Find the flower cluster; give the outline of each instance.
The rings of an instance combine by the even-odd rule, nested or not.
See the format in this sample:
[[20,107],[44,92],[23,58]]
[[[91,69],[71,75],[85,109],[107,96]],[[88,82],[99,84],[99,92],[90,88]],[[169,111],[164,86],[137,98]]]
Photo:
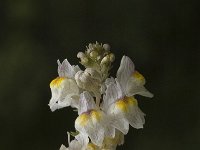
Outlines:
[[117,78],[109,77],[109,72],[112,66],[112,63],[115,58],[114,54],[110,52],[110,46],[107,44],[94,43],[89,45],[84,53],[80,51],[77,56],[80,60],[80,62],[85,68],[85,70],[81,70],[79,66],[71,65],[66,58],[61,64],[58,59],[58,77],[51,82],[50,85],[52,97],[49,103],[50,109],[53,111],[65,107],[70,106],[77,109],[78,115],[75,121],[75,127],[76,131],[73,135],[74,139],[70,142],[70,134],[68,134],[68,141],[69,145],[67,149],[63,144],[60,148],[60,150],[115,150],[117,146],[124,143],[124,136],[129,132],[129,125],[137,129],[142,128],[145,122],[144,114],[139,107],[136,98],[134,97],[136,94],[152,98],[154,96],[144,87],[145,83],[145,77],[136,70],[132,61],[129,57],[125,56],[122,57],[121,63],[116,75]]

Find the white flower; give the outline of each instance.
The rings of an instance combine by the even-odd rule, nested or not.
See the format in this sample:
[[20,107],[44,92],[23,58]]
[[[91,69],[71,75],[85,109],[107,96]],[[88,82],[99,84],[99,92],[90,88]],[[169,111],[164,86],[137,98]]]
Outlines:
[[153,94],[148,91],[144,86],[146,81],[142,74],[135,70],[135,68],[134,64],[130,58],[126,56],[123,56],[121,62],[120,66],[117,72],[117,80],[118,80],[123,91],[127,96],[132,96],[137,94],[148,97],[153,97]]
[[79,135],[75,136],[75,139],[71,141],[70,140],[70,136],[68,133],[68,141],[69,147],[67,148],[63,145],[61,145],[60,150],[85,150],[87,146],[89,141],[88,137],[82,134],[77,134]]
[[69,62],[68,62],[66,58],[61,65],[59,59],[58,62],[58,74],[59,76],[50,83],[51,93],[52,93],[52,97],[49,103],[50,108],[53,112],[54,111],[57,109],[58,109],[69,106],[75,107],[77,108],[79,96],[79,89],[75,81],[74,77],[76,72],[80,70],[78,66],[71,66]]
[[[118,70],[117,74],[117,78],[114,80],[114,78],[110,78],[104,83],[107,87],[104,97],[102,108],[105,112],[111,116],[112,116],[112,125],[123,133],[127,135],[129,128],[129,124],[133,127],[139,129],[139,128],[143,128],[143,124],[145,123],[145,119],[144,118],[145,114],[142,112],[138,106],[137,100],[132,96],[135,94],[140,94],[146,96],[152,97],[153,95],[144,88],[144,80],[143,76],[139,75],[138,74],[134,69],[135,68],[133,62],[126,56],[125,55],[122,59],[121,64]],[[136,90],[138,91],[133,91]]]
[[98,146],[101,146],[105,137],[114,137],[115,135],[115,129],[111,126],[110,125],[110,120],[103,111],[99,110],[94,102],[93,98],[88,92],[84,91],[80,96],[80,103],[78,111],[79,115],[75,122],[75,126],[76,130],[80,132],[82,134],[90,137],[92,143]]

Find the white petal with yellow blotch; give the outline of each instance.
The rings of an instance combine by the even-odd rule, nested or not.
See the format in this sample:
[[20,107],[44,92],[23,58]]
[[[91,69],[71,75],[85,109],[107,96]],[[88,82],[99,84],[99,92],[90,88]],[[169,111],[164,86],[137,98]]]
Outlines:
[[58,59],[58,71],[59,77],[58,77],[51,82],[50,85],[52,96],[52,97],[50,100],[49,105],[51,110],[54,111],[57,109],[58,109],[69,106],[76,107],[76,108],[78,107],[79,95],[79,88],[76,83],[74,79],[75,73],[79,70],[80,70],[78,66],[71,66],[67,60],[66,58],[61,65],[61,63]]
[[111,121],[109,117],[102,111],[97,109],[96,105],[92,97],[89,93],[89,92],[84,91],[80,96],[79,115],[76,120],[75,122],[75,126],[76,130],[83,134],[87,136],[91,139],[91,142],[98,146],[101,146],[105,137],[114,137],[115,133],[115,129],[111,126],[110,125]]
[[153,94],[151,93],[144,87],[145,83],[146,82],[144,77],[139,72],[135,70],[135,68],[134,64],[130,58],[126,56],[123,56],[121,61],[120,66],[117,72],[117,80],[118,80],[120,84],[122,89],[127,96],[132,96],[137,94],[148,97],[153,97]]
[[56,111],[54,110],[69,106],[76,107],[77,107],[78,103],[78,101],[79,95],[78,97],[79,92],[79,88],[77,86],[75,81],[71,79],[60,77],[58,77],[51,82],[50,86],[52,94],[52,97],[49,103],[50,108],[52,111]]
[[138,72],[139,71],[134,71],[134,73],[132,75],[129,79],[126,86],[126,92],[128,96],[137,95],[135,94],[141,95],[143,96],[152,98],[153,96],[153,94],[148,91],[144,86],[146,82],[146,81],[143,75]]
[[121,131],[123,134],[127,134],[129,129],[129,124],[135,128],[142,128],[144,123],[144,113],[140,110],[138,106],[137,101],[134,97],[127,97],[122,91],[122,89],[119,84],[117,80],[113,83],[110,83],[107,87],[106,93],[105,93],[103,102],[102,107],[102,108],[106,113],[106,114],[110,115],[112,120],[111,124],[117,129]]

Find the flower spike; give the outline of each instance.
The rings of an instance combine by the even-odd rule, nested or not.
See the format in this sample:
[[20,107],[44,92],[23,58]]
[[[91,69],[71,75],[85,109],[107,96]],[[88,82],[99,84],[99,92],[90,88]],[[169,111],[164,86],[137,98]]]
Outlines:
[[[60,150],[116,150],[117,146],[124,144],[124,136],[129,132],[129,125],[136,129],[144,128],[145,120],[145,115],[140,108],[138,102],[134,96],[137,95],[141,95],[147,97],[153,97],[153,94],[148,91],[145,87],[146,81],[143,75],[136,70],[133,61],[127,56],[123,56],[118,71],[117,69],[116,78],[108,76],[112,67],[112,64],[115,59],[115,55],[111,51],[110,45],[97,43],[90,43],[86,48],[85,52],[79,52],[76,56],[80,59],[80,63],[86,68],[81,70],[78,65],[71,65],[66,58],[62,63],[58,60],[58,75],[55,79],[51,81],[50,86],[52,96],[49,102],[49,106],[52,111],[69,106],[76,109],[78,115],[75,121],[74,126],[76,130],[73,132],[68,132],[68,147],[61,145]],[[74,137],[74,139],[70,141],[70,136]]]

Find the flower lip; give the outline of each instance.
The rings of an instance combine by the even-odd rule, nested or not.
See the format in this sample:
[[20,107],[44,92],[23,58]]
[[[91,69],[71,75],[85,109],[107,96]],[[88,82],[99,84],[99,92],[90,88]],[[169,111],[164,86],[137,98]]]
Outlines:
[[137,80],[138,80],[138,84],[143,85],[144,85],[146,81],[145,80],[144,76],[140,73],[138,71],[134,71],[132,75],[133,78]]
[[129,107],[132,106],[137,105],[137,100],[132,97],[126,97],[126,96],[122,99],[120,99],[115,102],[116,107],[123,111],[124,112],[128,112],[129,111]]
[[87,111],[82,113],[80,116],[83,115],[89,117],[88,120],[89,118],[93,119],[100,120],[101,116],[101,115],[100,111],[93,109],[91,109]]
[[53,79],[50,84],[51,89],[52,88],[55,87],[59,87],[64,80],[68,78],[65,77],[58,77],[54,79]]
[[86,112],[84,112],[78,116],[77,121],[77,123],[81,125],[82,126],[83,126],[87,125],[88,121],[92,121],[90,120],[96,121],[100,121],[102,117],[102,112],[97,110],[92,109]]
[[116,101],[117,102],[118,101],[122,101],[126,103],[130,103],[132,101],[137,102],[135,98],[133,97],[131,97],[125,96],[121,98]]

